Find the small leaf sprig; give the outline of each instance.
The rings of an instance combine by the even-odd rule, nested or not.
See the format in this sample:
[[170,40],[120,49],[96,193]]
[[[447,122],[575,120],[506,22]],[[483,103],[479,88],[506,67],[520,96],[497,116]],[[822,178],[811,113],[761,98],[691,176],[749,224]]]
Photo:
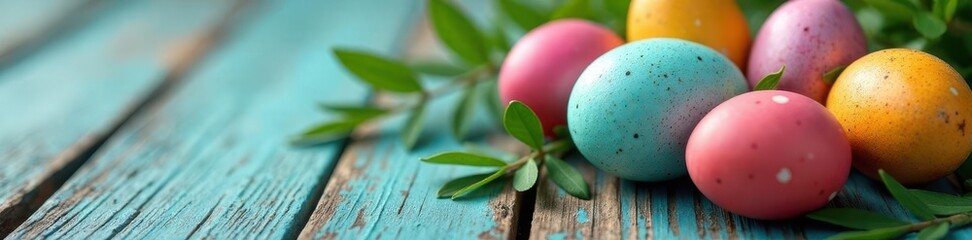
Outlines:
[[[629,0],[592,1],[588,0],[566,0],[558,2],[552,9],[545,9],[525,0],[496,0],[497,15],[491,25],[481,29],[450,0],[428,0],[427,9],[430,23],[438,38],[461,64],[434,62],[407,64],[403,61],[360,50],[341,48],[333,49],[334,54],[343,67],[378,93],[404,98],[404,104],[385,106],[370,104],[362,106],[325,104],[320,105],[322,110],[340,115],[340,119],[317,124],[304,131],[291,141],[296,145],[310,145],[324,143],[345,138],[358,126],[367,122],[398,114],[408,114],[401,136],[401,140],[406,149],[412,149],[415,145],[423,127],[424,117],[431,110],[426,106],[432,100],[460,90],[461,97],[452,112],[451,131],[456,139],[463,141],[475,117],[477,106],[484,106],[499,120],[502,108],[498,95],[496,80],[502,58],[511,50],[506,20],[521,31],[526,32],[549,21],[564,18],[585,18],[611,27],[623,36]],[[449,82],[438,88],[423,86],[422,76],[433,76],[449,78]]]
[[770,90],[776,90],[783,75],[786,68],[783,64],[777,72],[771,73],[765,76],[754,86],[753,91]]
[[860,230],[840,233],[829,238],[837,240],[864,239],[892,239],[911,232],[918,232],[917,239],[941,239],[945,237],[951,228],[957,228],[972,223],[972,195],[960,196],[917,189],[907,189],[883,170],[879,170],[879,175],[886,188],[896,200],[918,218],[921,222],[912,222],[893,218],[874,212],[861,209],[849,208],[829,208],[820,210],[807,214],[808,218],[852,229]]
[[540,166],[545,167],[549,178],[556,185],[572,196],[585,200],[591,198],[589,186],[578,170],[558,157],[573,149],[573,143],[570,139],[565,128],[559,128],[555,130],[561,138],[549,142],[545,142],[541,123],[534,112],[526,105],[518,101],[512,101],[504,111],[503,120],[503,125],[506,132],[531,149],[530,153],[512,162],[506,162],[497,158],[476,153],[464,152],[445,152],[420,159],[425,163],[456,165],[476,167],[490,167],[495,169],[488,173],[477,174],[456,178],[444,184],[437,193],[437,197],[456,199],[502,177],[512,177],[512,185],[515,190],[521,192],[529,190],[536,185],[540,171]]
[[[416,101],[391,107],[367,106],[321,105],[323,110],[337,113],[343,116],[338,120],[319,124],[305,131],[293,140],[293,144],[304,145],[328,142],[346,137],[358,125],[381,117],[399,113],[409,113],[401,135],[403,145],[408,149],[413,148],[422,129],[428,103],[433,99],[459,89],[463,95],[453,114],[453,133],[461,140],[472,122],[476,101],[477,91],[485,91],[489,89],[477,86],[496,74],[498,68],[492,56],[494,50],[482,32],[454,5],[445,0],[429,0],[428,11],[432,25],[440,40],[466,65],[460,66],[445,64],[428,64],[409,66],[401,61],[362,51],[339,48],[334,50],[334,54],[345,69],[377,91],[411,96]],[[420,73],[452,77],[453,81],[439,88],[427,89],[420,80]]]

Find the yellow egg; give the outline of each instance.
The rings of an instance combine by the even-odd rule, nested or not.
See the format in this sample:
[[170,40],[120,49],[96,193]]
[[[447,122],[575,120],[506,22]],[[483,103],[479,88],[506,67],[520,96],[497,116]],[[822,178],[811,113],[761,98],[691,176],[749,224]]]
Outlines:
[[853,149],[854,166],[867,175],[876,179],[878,169],[883,169],[900,182],[912,185],[930,182],[947,175],[956,170],[972,151],[972,91],[960,75],[945,62],[934,56],[920,51],[907,49],[890,49],[872,53],[857,60],[847,67],[834,84],[827,100],[827,108],[834,114],[845,129]]
[[744,16],[735,1],[727,0],[633,0],[630,5],[627,23],[627,37],[628,41],[659,37],[679,38],[699,43],[714,49],[731,59],[739,69],[745,69],[751,41],[747,24]]

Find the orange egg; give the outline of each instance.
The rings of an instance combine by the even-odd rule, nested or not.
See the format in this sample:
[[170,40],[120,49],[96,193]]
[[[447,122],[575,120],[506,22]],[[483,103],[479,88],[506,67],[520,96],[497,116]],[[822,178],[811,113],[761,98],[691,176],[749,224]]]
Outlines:
[[960,75],[945,62],[934,56],[920,51],[907,49],[890,49],[872,53],[857,60],[847,67],[834,84],[827,100],[827,107],[835,116],[845,129],[852,146],[855,167],[870,177],[877,179],[877,169],[883,169],[900,182],[911,185],[926,183],[948,175],[959,167],[972,151],[972,91]]
[[751,41],[747,24],[744,16],[735,1],[725,0],[633,0],[630,5],[627,23],[627,37],[628,41],[659,37],[665,37],[678,38],[700,43],[716,50],[729,58],[741,69],[745,69]]

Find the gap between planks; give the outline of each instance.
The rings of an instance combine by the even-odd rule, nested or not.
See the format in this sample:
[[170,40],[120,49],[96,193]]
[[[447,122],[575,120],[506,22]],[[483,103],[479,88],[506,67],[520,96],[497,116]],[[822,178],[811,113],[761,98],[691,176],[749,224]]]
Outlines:
[[[13,197],[11,203],[0,203],[0,226],[0,238],[5,237],[20,225],[63,185],[70,177],[102,147],[104,143],[128,122],[156,104],[175,87],[181,82],[183,76],[215,49],[242,16],[244,6],[253,2],[244,0],[234,0],[233,6],[217,22],[199,35],[181,43],[173,49],[166,52],[164,59],[169,67],[161,82],[142,99],[137,100],[114,120],[112,120],[108,131],[103,134],[82,139],[55,157],[38,183],[34,186],[27,186],[24,191]],[[90,0],[86,5],[88,9],[95,4],[90,3],[103,0]],[[4,66],[6,58],[0,58],[0,66]],[[62,36],[65,34],[46,34],[43,36]],[[64,17],[65,21],[76,17]],[[25,44],[31,46],[40,46],[37,44]]]
[[[418,161],[418,157],[431,154],[436,151],[455,150],[454,144],[451,135],[444,131],[424,131],[418,147],[411,152],[401,150],[397,134],[388,132],[397,130],[400,117],[381,123],[369,123],[356,130],[340,157],[321,196],[315,202],[317,206],[298,239],[337,239],[353,236],[365,236],[378,238],[390,234],[392,238],[415,237],[422,238],[426,233],[441,238],[445,236],[467,237],[476,236],[482,239],[505,238],[509,239],[516,238],[529,230],[529,218],[524,226],[520,220],[525,216],[529,217],[533,206],[531,192],[517,193],[508,186],[496,187],[475,195],[473,200],[460,200],[436,199],[434,193],[441,183],[437,180],[429,182],[430,175],[446,175],[447,167],[424,164]],[[446,54],[438,43],[427,19],[416,25],[408,47],[404,53],[405,59],[442,59]],[[486,141],[494,147],[510,152],[524,152],[527,148],[510,137],[503,134],[487,134]],[[442,124],[429,124],[429,118],[441,118],[451,107],[430,107],[426,117],[426,127],[442,130]],[[391,100],[383,95],[371,98],[379,105],[386,104]],[[437,221],[428,218],[427,213],[447,212],[436,216],[447,221]],[[440,228],[425,225],[452,225],[447,232]],[[470,230],[483,226],[494,226],[490,229]],[[489,209],[487,214],[477,213],[478,209]],[[464,214],[471,214],[472,220],[465,218]],[[435,173],[420,173],[423,169]],[[389,175],[391,179],[376,175]]]

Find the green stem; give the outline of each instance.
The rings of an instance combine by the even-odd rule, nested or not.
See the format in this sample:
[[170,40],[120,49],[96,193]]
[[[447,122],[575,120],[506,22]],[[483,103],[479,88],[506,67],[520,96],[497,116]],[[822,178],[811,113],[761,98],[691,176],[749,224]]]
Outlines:
[[412,103],[402,104],[388,108],[389,110],[385,116],[390,116],[414,109],[419,106],[426,104],[429,100],[437,98],[459,89],[477,84],[484,81],[486,77],[496,72],[493,67],[490,65],[475,68],[454,78],[451,82],[440,87],[424,91],[420,93],[420,100]]
[[939,224],[944,222],[948,222],[951,228],[960,227],[967,224],[972,223],[972,211],[967,213],[958,214],[943,218],[938,218],[922,222],[912,224],[905,227],[906,233],[919,231],[925,228],[931,227]]
[[573,148],[573,142],[568,138],[566,139],[561,139],[546,143],[542,149],[538,150],[531,151],[528,155],[524,156],[508,165],[507,169],[514,172],[524,165],[529,159],[535,159],[540,166],[544,161],[547,153],[553,154],[561,156],[569,151]]

